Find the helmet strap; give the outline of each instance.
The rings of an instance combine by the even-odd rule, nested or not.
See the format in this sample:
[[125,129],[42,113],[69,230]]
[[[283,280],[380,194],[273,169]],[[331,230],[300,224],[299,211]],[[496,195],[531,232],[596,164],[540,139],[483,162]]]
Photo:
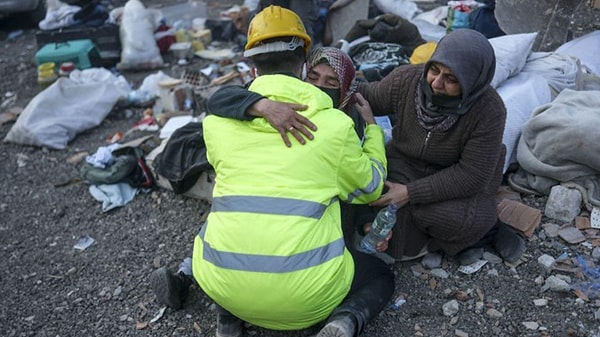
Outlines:
[[301,78],[303,81],[306,80],[307,76],[307,64],[305,61],[302,65]]
[[304,40],[297,37],[293,37],[290,42],[278,41],[261,44],[253,48],[249,49],[244,52],[244,57],[249,57],[260,54],[275,52],[292,51],[300,47],[304,47],[305,45]]

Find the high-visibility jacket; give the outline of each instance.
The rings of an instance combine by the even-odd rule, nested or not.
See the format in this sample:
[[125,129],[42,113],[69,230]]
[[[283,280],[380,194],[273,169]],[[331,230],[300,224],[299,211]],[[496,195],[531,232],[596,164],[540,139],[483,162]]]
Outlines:
[[348,293],[354,274],[353,259],[345,247],[341,226],[339,200],[357,203],[366,203],[377,199],[381,194],[386,174],[386,163],[383,132],[377,125],[369,125],[366,130],[366,139],[362,147],[349,117],[339,110],[333,109],[331,99],[318,88],[288,75],[265,75],[257,78],[249,89],[272,99],[309,105],[309,109],[300,112],[318,126],[313,140],[304,145],[295,142],[289,149],[283,142],[279,133],[261,117],[248,122],[210,115],[203,120],[207,156],[216,173],[212,207],[206,222],[195,239],[193,258],[193,273],[200,286],[214,301],[237,317],[254,325],[272,329],[285,330],[305,328],[325,319]]

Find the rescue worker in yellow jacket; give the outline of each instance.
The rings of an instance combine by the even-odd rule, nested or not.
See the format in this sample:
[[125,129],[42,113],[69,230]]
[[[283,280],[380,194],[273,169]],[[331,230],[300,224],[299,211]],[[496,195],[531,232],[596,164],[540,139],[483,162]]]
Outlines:
[[249,89],[271,99],[307,105],[302,114],[319,125],[313,141],[304,146],[287,147],[281,142],[279,133],[264,118],[242,121],[209,115],[203,122],[207,156],[216,173],[212,207],[206,222],[195,239],[192,262],[194,277],[203,291],[217,303],[217,337],[236,337],[242,335],[243,321],[265,328],[281,330],[294,330],[306,328],[327,320],[317,337],[356,337],[368,322],[382,310],[393,294],[394,278],[390,268],[377,258],[345,247],[340,220],[340,200],[355,203],[366,203],[376,200],[382,192],[386,173],[383,131],[375,123],[366,126],[363,146],[354,130],[352,120],[343,112],[332,107],[332,101],[326,93],[299,78],[311,41],[299,17],[292,11],[276,6],[270,6],[257,14],[250,24],[245,54],[252,59],[258,75]]

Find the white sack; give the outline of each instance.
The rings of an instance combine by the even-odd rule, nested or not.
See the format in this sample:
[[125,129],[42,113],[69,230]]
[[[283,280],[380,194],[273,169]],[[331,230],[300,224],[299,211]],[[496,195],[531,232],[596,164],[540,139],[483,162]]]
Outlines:
[[[80,72],[75,70],[70,78],[60,78],[47,88],[34,97],[25,108],[3,141],[26,145],[43,146],[55,149],[64,149],[70,141],[79,133],[99,125],[110,112],[117,101],[121,98],[125,98],[130,90],[129,86],[123,77],[118,78],[103,68],[91,68]],[[80,78],[79,82],[71,78]]]
[[543,77],[530,73],[521,72],[515,76],[503,82],[497,89],[506,107],[507,113],[506,122],[503,137],[503,142],[506,147],[506,154],[503,172],[504,174],[511,164],[517,162],[516,153],[522,126],[530,117],[533,110],[539,106],[551,102],[551,96],[549,88]]
[[411,19],[411,23],[415,25],[419,31],[422,38],[427,41],[439,42],[439,40],[447,34],[446,30],[443,26],[433,24],[425,20],[417,18],[412,20]]
[[560,46],[556,51],[558,53],[570,56],[577,57],[583,65],[590,69],[592,73],[600,76],[600,30],[595,31],[587,34],[576,39],[570,41]]
[[422,12],[415,3],[409,0],[374,0],[375,5],[381,12],[394,14],[408,20],[410,20],[416,15]]
[[154,37],[154,32],[157,27],[157,12],[146,9],[142,3],[138,0],[129,0],[124,7],[120,29],[120,35],[122,46],[121,58],[119,66],[120,69],[153,69],[162,66],[163,62],[160,52]]
[[[434,25],[440,25],[441,22],[448,17],[448,6],[439,6],[429,11],[425,12],[416,15],[412,20],[421,20],[426,21]],[[442,27],[444,30],[446,28]]]
[[494,77],[492,80],[491,84],[495,89],[505,80],[519,73],[523,68],[532,49],[537,33],[526,33],[524,34],[514,34],[501,36],[490,39],[489,40],[494,50],[496,58],[496,68]]
[[525,65],[521,72],[535,73],[543,77],[547,80],[548,84],[552,90],[552,98],[556,97],[563,89],[581,90],[581,71],[580,66],[575,58],[557,53],[545,52],[532,52],[529,56]]

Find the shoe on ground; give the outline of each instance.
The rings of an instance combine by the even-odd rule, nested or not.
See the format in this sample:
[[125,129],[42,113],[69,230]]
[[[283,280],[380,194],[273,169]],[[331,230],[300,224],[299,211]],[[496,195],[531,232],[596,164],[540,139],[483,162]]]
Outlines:
[[171,273],[166,267],[162,267],[152,272],[150,276],[150,283],[159,303],[166,305],[174,309],[181,309],[185,300],[187,297],[190,282],[185,275]]
[[502,223],[499,227],[494,240],[494,247],[499,254],[505,261],[509,263],[513,263],[519,260],[522,256],[526,250],[526,245],[525,241],[522,236],[521,236],[511,229],[507,225]]
[[217,314],[217,326],[216,337],[241,337],[243,332],[243,321],[240,319],[232,315],[225,315]]
[[356,326],[356,322],[354,318],[349,314],[344,314],[346,315],[341,315],[337,318],[335,318],[327,323],[319,332],[316,337],[353,337],[355,334]]
[[420,252],[413,256],[409,256],[405,255],[402,256],[398,259],[397,260],[401,262],[412,261],[420,258],[425,256],[426,255],[431,252],[429,249],[429,242],[428,242],[421,248]]
[[474,263],[480,259],[481,259],[484,253],[484,248],[482,247],[473,247],[465,249],[456,255],[456,258],[460,265],[469,265]]

